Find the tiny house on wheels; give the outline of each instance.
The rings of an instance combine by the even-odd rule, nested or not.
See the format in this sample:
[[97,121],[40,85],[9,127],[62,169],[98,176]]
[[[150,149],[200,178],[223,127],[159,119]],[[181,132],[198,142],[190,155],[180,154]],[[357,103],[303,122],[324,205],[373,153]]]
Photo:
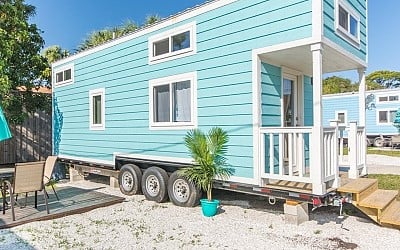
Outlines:
[[[183,141],[188,130],[197,128],[205,131],[217,126],[227,131],[229,138],[227,160],[234,173],[228,181],[217,181],[214,187],[274,197],[311,202],[317,205],[327,202],[326,198],[341,185],[338,162],[337,123],[333,122],[324,127],[322,100],[322,77],[324,73],[352,70],[358,71],[360,78],[360,107],[365,107],[365,71],[367,64],[367,0],[213,0],[184,11],[122,37],[55,62],[52,66],[53,74],[54,150],[59,159],[77,170],[111,175],[118,178],[121,191],[127,194],[142,192],[150,199],[163,202],[167,197],[177,205],[192,206],[198,197],[192,185],[176,174],[177,168],[190,166],[192,162]],[[365,108],[360,108],[360,122],[350,126],[355,150],[351,150],[349,177],[356,178],[366,174],[365,157]]]
[[[400,107],[400,89],[382,89],[380,90],[372,90],[366,92],[366,101],[365,105],[366,113],[366,117],[365,119],[366,125],[367,144],[380,147],[391,143],[391,137],[398,134],[398,130],[394,125],[396,114]],[[339,125],[348,126],[350,121],[359,121],[359,105],[358,101],[359,97],[359,93],[343,93],[339,94],[323,95],[323,103],[324,109],[323,111],[324,119],[334,120],[339,120]],[[347,134],[344,131],[343,135],[347,138]],[[327,120],[326,120],[324,125],[328,125]]]

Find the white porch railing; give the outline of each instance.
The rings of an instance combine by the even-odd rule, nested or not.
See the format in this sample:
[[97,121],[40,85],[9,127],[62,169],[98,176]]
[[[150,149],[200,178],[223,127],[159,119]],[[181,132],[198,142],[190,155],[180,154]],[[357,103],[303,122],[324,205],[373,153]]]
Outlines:
[[261,178],[309,183],[316,183],[311,178],[311,172],[317,168],[322,168],[322,182],[334,181],[338,179],[338,170],[337,127],[324,128],[323,139],[323,165],[311,166],[311,157],[313,157],[313,152],[310,152],[310,145],[313,141],[312,132],[313,127],[262,127],[260,131],[261,157]]
[[332,181],[336,182],[332,186],[337,187],[338,178],[339,174],[338,155],[338,138],[337,133],[338,135],[337,123],[335,122],[334,124],[330,123],[331,127],[327,127],[323,128],[323,170],[324,182]]
[[[270,179],[317,184],[320,183],[327,188],[331,187],[334,188],[338,187],[340,183],[339,172],[339,157],[343,161],[343,127],[339,127],[337,122],[330,122],[330,127],[323,128],[322,148],[322,162],[313,164],[313,159],[320,151],[314,152],[310,151],[310,144],[319,139],[313,137],[313,127],[264,127],[260,128],[260,176],[267,181]],[[350,127],[346,129],[348,134],[349,158],[349,164],[350,168],[349,173],[349,178],[357,178],[366,171],[365,164],[365,131],[364,127],[357,127],[356,123],[350,123]]]
[[[357,178],[361,175],[366,175],[366,146],[365,127],[357,126],[357,122],[350,122],[348,127],[344,126],[338,126],[339,131],[338,135],[339,145],[339,166],[349,166],[349,178]],[[344,147],[344,143],[345,133],[347,133],[348,143],[347,141],[348,151],[348,156],[346,157],[343,152]]]
[[349,178],[357,178],[361,175],[366,175],[366,146],[365,127],[357,127],[357,122],[350,122],[348,138],[348,146],[349,164],[350,168],[349,173]]
[[309,144],[312,140],[311,136],[312,132],[312,127],[265,127],[260,128],[261,162],[261,177],[264,178],[278,180],[295,181],[299,182],[312,183],[310,176],[309,161]]

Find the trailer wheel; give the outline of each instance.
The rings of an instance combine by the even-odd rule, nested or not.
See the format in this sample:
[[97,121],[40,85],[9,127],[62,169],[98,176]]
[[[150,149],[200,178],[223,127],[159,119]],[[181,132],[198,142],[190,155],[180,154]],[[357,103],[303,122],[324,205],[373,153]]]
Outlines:
[[374,144],[372,144],[376,147],[383,147],[384,145],[384,140],[383,138],[377,137],[376,139],[375,137]]
[[173,204],[178,206],[185,207],[193,207],[199,204],[199,200],[201,197],[201,190],[192,182],[183,177],[179,176],[176,170],[170,177],[168,183],[168,194],[170,199]]
[[167,187],[168,179],[168,175],[166,171],[158,167],[151,167],[146,169],[142,177],[142,191],[147,200],[154,201],[158,203],[164,202],[168,199]]
[[126,164],[121,167],[118,177],[120,191],[124,194],[127,195],[131,195],[140,194],[141,183],[142,173],[139,167],[135,165],[131,164]]

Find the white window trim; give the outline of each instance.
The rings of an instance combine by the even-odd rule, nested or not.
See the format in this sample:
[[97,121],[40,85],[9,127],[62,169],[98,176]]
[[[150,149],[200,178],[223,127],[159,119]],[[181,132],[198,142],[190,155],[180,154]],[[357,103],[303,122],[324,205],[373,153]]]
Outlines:
[[339,121],[338,117],[339,113],[344,113],[344,123],[340,123],[340,122],[337,124],[342,125],[347,125],[348,121],[347,112],[347,110],[339,110],[335,111],[335,120]]
[[379,119],[379,112],[385,111],[386,112],[387,112],[388,117],[387,117],[389,120],[390,116],[390,112],[393,111],[397,111],[397,109],[389,108],[385,109],[377,109],[376,112],[376,124],[381,125],[388,126],[392,126],[393,124],[393,123],[389,121],[384,123],[385,122],[380,122]]
[[[354,46],[358,48],[360,47],[360,39],[361,21],[359,14],[344,0],[335,0],[335,29],[340,36],[351,43]],[[340,6],[345,10],[347,11],[349,15],[353,16],[357,21],[358,25],[357,36],[352,35],[350,32],[339,25],[339,6]],[[348,27],[350,30],[350,18],[348,18]]]
[[[104,88],[100,88],[98,89],[90,90],[89,93],[89,129],[92,130],[105,130],[105,90]],[[98,96],[96,95],[101,95],[102,99],[101,98],[102,102],[101,104],[102,106],[102,123],[100,124],[93,124],[93,96]]]
[[[54,70],[53,75],[53,82],[55,87],[69,85],[74,83],[74,64],[69,64],[62,67],[57,69],[58,70]],[[66,81],[58,82],[57,84],[56,80],[56,76],[58,72],[59,73],[67,70],[70,69],[71,69],[71,79]]]
[[[382,95],[376,96],[378,104],[379,103],[399,103],[400,101],[400,95],[392,94],[394,95],[387,94],[389,95]],[[392,96],[398,96],[399,100],[395,101],[390,101],[389,98],[390,97]],[[381,97],[386,97],[389,99],[386,101],[380,101],[379,98]]]
[[[197,50],[196,22],[192,22],[187,24],[167,31],[153,36],[149,37],[148,42],[148,50],[149,64],[154,64],[163,62],[175,59],[184,57],[195,54]],[[172,52],[157,56],[153,56],[154,48],[153,44],[158,41],[168,38],[171,40],[172,35],[173,36],[187,31],[191,32],[190,33],[190,47],[188,48]]]
[[[155,79],[149,81],[149,126],[150,130],[176,130],[193,129],[197,127],[197,72],[191,72],[178,75],[169,76],[167,77]],[[154,122],[154,99],[153,88],[156,86],[170,84],[175,82],[186,81],[190,79],[191,85],[191,122]]]

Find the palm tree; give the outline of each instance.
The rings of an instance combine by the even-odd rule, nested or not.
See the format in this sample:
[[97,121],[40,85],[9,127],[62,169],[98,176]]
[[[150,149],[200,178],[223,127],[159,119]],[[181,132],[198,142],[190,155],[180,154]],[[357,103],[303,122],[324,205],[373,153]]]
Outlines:
[[143,26],[146,26],[151,25],[161,20],[162,19],[159,15],[155,14],[156,15],[151,15],[147,16],[145,22]]
[[207,192],[207,198],[210,202],[212,199],[212,186],[214,178],[227,179],[233,174],[233,170],[231,168],[227,168],[227,164],[225,156],[227,150],[228,134],[220,128],[214,127],[206,135],[201,131],[197,129],[188,132],[185,137],[185,145],[189,150],[194,162],[194,166],[178,170],[178,174],[193,182],[202,189]]

